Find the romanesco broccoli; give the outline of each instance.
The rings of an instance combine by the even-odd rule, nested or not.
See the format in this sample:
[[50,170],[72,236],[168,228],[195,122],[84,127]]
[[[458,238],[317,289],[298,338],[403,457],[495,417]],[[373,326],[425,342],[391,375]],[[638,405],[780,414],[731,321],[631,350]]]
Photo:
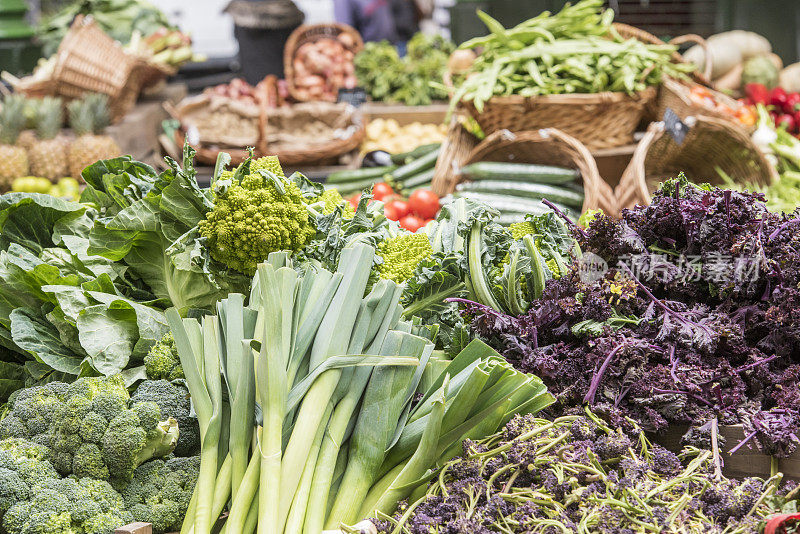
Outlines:
[[173,380],[185,378],[184,372],[180,362],[172,333],[169,332],[163,336],[161,340],[152,347],[144,359],[145,370],[148,378],[152,380]]
[[[266,259],[271,252],[284,250],[299,251],[317,231],[299,187],[285,177],[280,167],[277,157],[269,156],[250,161],[250,173],[237,182],[234,172],[228,171],[222,173],[220,183],[232,182],[226,187],[218,187],[214,207],[198,225],[200,233],[206,239],[212,258],[242,273],[253,275],[258,264]],[[261,175],[260,170],[270,171],[272,177]]]
[[333,213],[339,206],[342,206],[342,219],[352,219],[355,214],[355,210],[352,205],[341,196],[337,189],[332,188],[327,190],[314,202],[322,202],[323,204],[322,213],[326,215]]
[[389,279],[397,283],[402,283],[410,278],[413,274],[420,262],[432,256],[433,250],[427,234],[421,233],[404,233],[380,242],[376,250],[377,255],[381,257],[383,261],[377,268],[379,278]]
[[509,226],[512,236],[515,241],[521,239],[525,236],[535,232],[535,228],[530,221],[522,221],[524,222],[514,223]]

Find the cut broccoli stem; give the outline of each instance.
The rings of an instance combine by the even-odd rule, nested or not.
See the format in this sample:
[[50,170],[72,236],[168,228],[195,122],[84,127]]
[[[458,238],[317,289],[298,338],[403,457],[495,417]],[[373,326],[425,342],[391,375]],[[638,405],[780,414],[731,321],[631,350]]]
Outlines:
[[177,422],[173,417],[166,420],[159,422],[155,429],[148,435],[148,439],[146,445],[135,455],[134,468],[151,459],[158,458],[168,455],[174,450],[178,440],[179,432]]

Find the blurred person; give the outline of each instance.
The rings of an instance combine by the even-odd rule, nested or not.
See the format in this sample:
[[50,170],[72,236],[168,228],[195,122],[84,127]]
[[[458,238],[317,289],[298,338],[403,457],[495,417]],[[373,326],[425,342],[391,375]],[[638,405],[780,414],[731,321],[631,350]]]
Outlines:
[[363,41],[376,41],[387,40],[395,44],[400,41],[394,16],[391,0],[334,0],[334,12],[337,22],[348,24],[356,29],[361,34]]

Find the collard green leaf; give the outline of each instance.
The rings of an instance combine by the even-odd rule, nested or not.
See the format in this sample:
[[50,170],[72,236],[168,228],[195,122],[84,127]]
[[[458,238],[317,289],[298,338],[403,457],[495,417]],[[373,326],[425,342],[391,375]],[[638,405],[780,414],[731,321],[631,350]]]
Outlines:
[[27,374],[23,365],[16,363],[0,361],[0,403],[5,403],[8,399],[9,395],[15,391],[24,387]]
[[0,197],[0,249],[5,250],[10,244],[15,243],[37,253],[44,248],[53,246],[52,234],[54,225],[62,218],[67,215],[84,211],[85,207],[80,204],[63,200],[49,195],[34,193],[8,193]]
[[135,344],[138,337],[138,330],[136,320],[136,314],[131,307],[114,308],[101,304],[86,308],[79,314],[77,322],[80,342],[86,351],[92,367],[102,374],[108,376],[118,373],[127,367]]
[[10,315],[12,338],[17,345],[28,352],[38,361],[47,365],[54,370],[76,376],[80,373],[82,358],[78,357],[62,343],[57,329],[42,315],[40,311],[32,308],[23,307],[15,309]]

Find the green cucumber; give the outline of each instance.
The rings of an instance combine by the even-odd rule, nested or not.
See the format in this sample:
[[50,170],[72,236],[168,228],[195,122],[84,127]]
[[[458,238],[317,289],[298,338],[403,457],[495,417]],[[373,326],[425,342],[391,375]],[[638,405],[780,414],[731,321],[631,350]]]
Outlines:
[[364,189],[370,188],[381,180],[378,179],[367,179],[358,181],[339,184],[328,184],[327,188],[336,188],[343,197],[356,192],[360,192]]
[[439,148],[442,145],[439,143],[428,144],[422,145],[410,151],[393,155],[391,157],[392,162],[398,165],[402,165],[407,164]]
[[460,173],[462,177],[472,180],[499,180],[532,182],[554,184],[571,182],[580,176],[578,171],[570,169],[545,165],[518,163],[492,162],[487,161],[469,164],[461,168]]
[[[542,208],[548,209],[541,201],[528,198],[511,196],[507,195],[461,191],[457,191],[453,196],[457,198],[467,198],[484,203],[501,212],[511,212],[538,213],[542,212]],[[553,203],[556,207],[566,212],[574,213],[575,211],[554,201]]]
[[434,151],[430,152],[408,164],[401,166],[390,173],[392,180],[397,183],[403,182],[407,179],[418,174],[423,171],[427,170],[434,167],[440,151],[440,148],[436,148]]
[[583,192],[579,193],[563,187],[544,184],[508,181],[478,181],[460,183],[457,187],[458,191],[495,194],[522,198],[541,199],[545,198],[551,201],[580,209],[583,205],[584,197]]
[[407,190],[425,184],[430,184],[432,180],[435,173],[435,168],[430,168],[407,179],[402,182],[402,186],[404,190]]
[[398,167],[394,165],[393,166],[371,167],[352,170],[345,170],[333,172],[328,176],[327,183],[331,184],[348,183],[363,181],[370,178],[375,179],[381,178],[386,174],[395,170]]

